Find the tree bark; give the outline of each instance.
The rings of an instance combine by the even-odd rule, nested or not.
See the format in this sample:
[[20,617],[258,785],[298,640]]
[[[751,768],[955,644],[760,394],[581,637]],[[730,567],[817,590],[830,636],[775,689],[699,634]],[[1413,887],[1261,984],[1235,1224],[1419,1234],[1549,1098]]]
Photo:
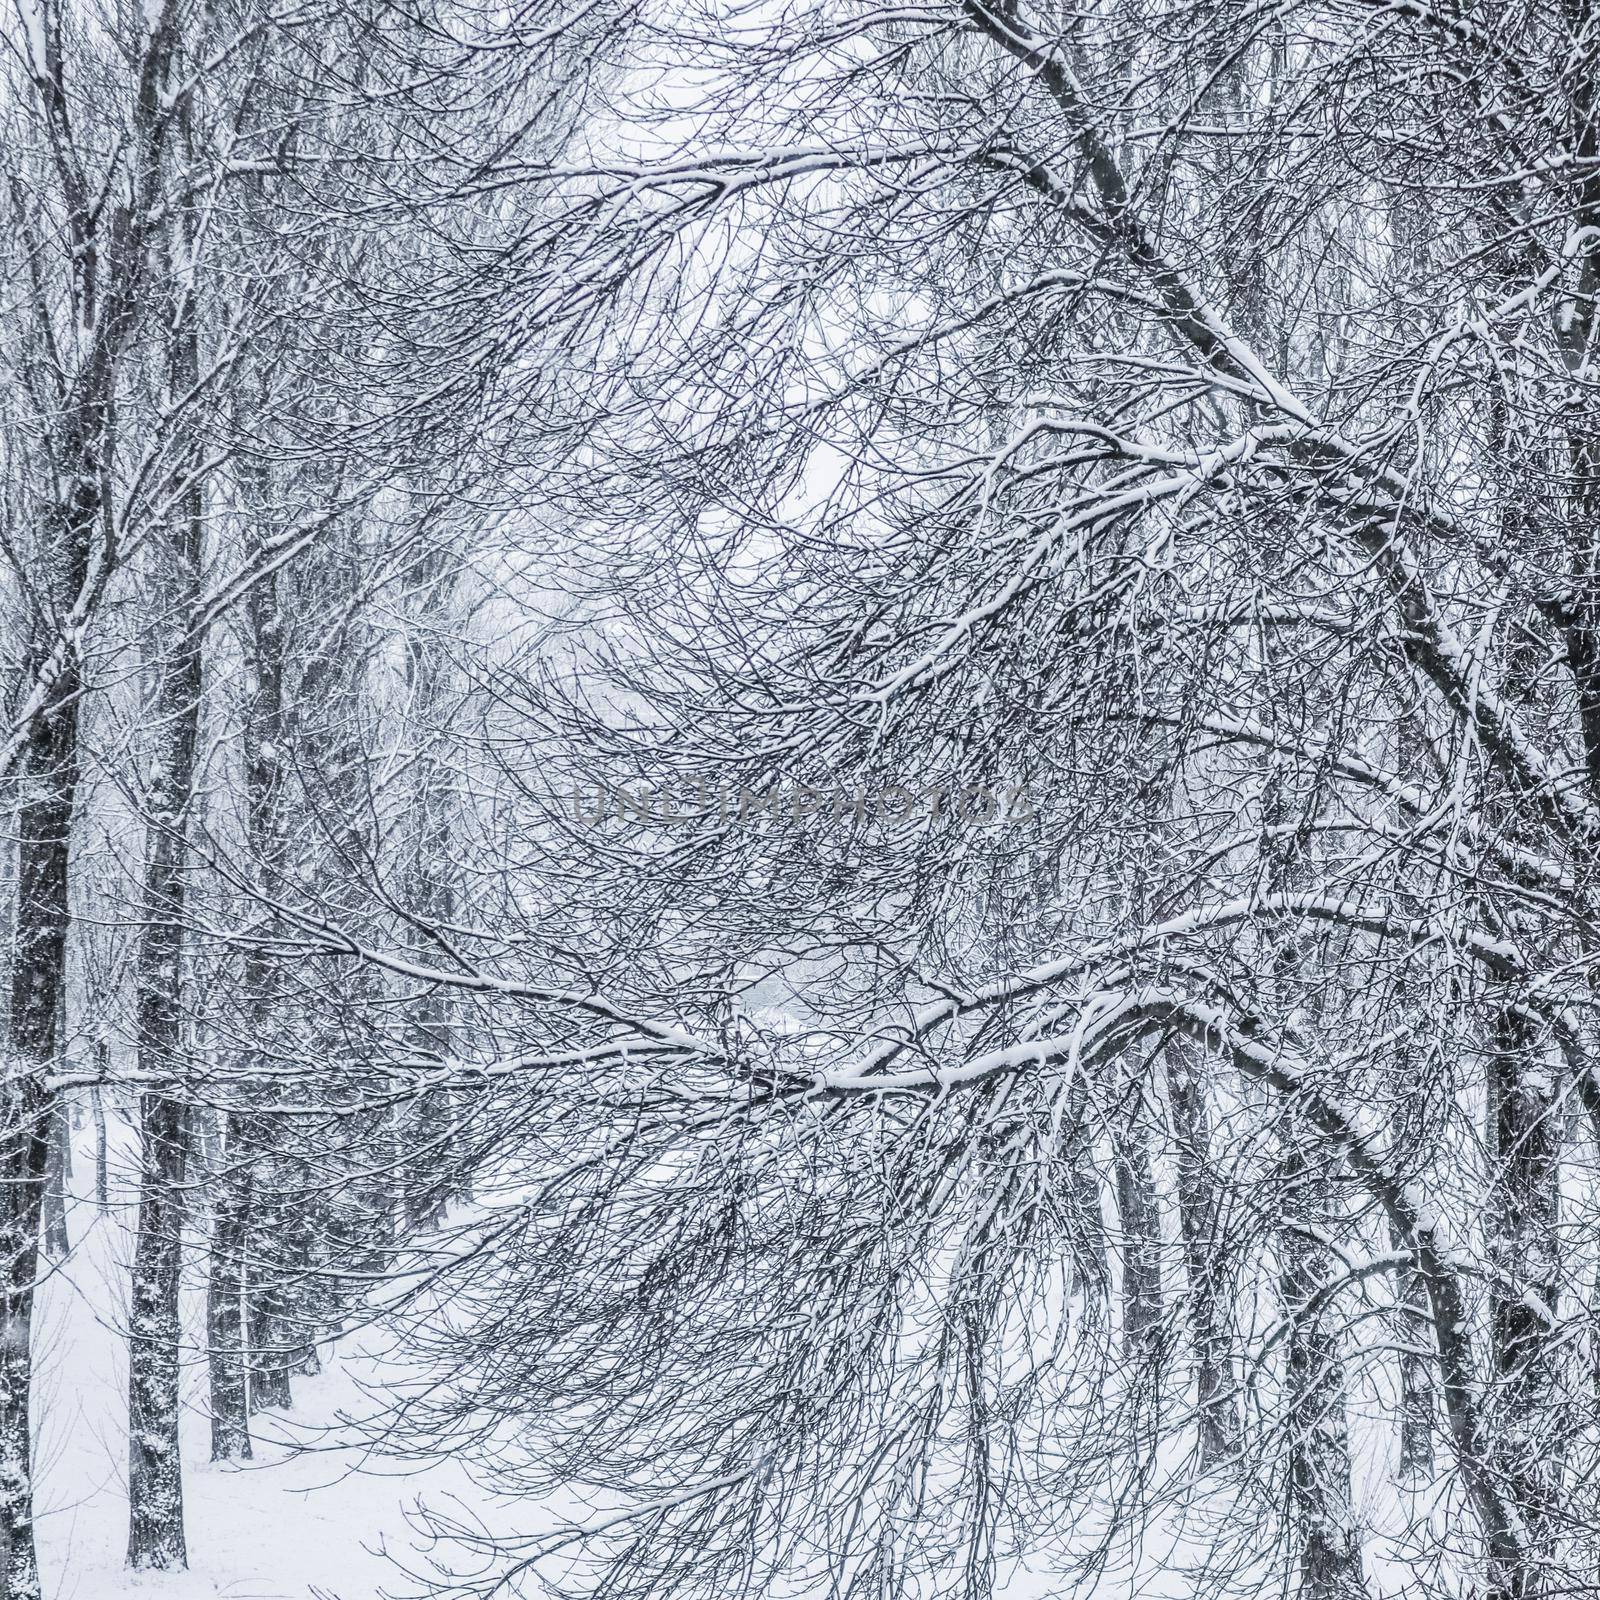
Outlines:
[[[60,1003],[65,984],[70,829],[79,776],[76,662],[69,656],[54,680],[50,705],[30,723],[21,768],[24,798],[19,810],[18,914],[10,998],[11,1061],[0,1101],[0,1402],[0,1593],[8,1600],[39,1600],[40,1588],[33,1527],[30,1400],[32,1315],[52,1104],[46,1076],[58,1054]],[[74,538],[68,548],[83,548]]]
[[1136,1110],[1112,1135],[1122,1262],[1122,1331],[1124,1358],[1131,1371],[1146,1366],[1159,1354],[1162,1311],[1159,1215],[1147,1137]]
[[[190,460],[179,460],[176,471],[188,474],[167,549],[157,554],[167,568],[158,605],[172,636],[158,653],[154,702],[157,742],[149,784],[143,927],[135,967],[138,1066],[142,1078],[176,1077],[182,1070],[184,1004],[182,964],[187,851],[186,826],[194,792],[202,687],[202,655],[197,622],[203,550],[203,490]],[[132,1277],[129,1373],[129,1566],[165,1570],[186,1566],[179,1418],[179,1300],[190,1121],[187,1104],[167,1087],[140,1096],[140,1199]],[[178,306],[170,354],[168,388],[175,402],[198,382],[198,344],[190,304]]]
[[49,1144],[43,1201],[43,1232],[45,1249],[59,1260],[68,1254],[70,1246],[66,1215],[71,1163],[70,1128],[66,1103],[58,1097],[49,1118]]
[[213,1218],[207,1296],[207,1327],[212,1461],[250,1460],[252,1454],[244,1300],[247,1242],[254,1175],[254,1142],[248,1113],[230,1112],[225,1126]]
[[[1432,1358],[1428,1350],[1430,1316],[1426,1283],[1419,1269],[1407,1268],[1400,1275],[1400,1304],[1395,1322],[1400,1341],[1399,1372],[1398,1470],[1402,1481],[1424,1482],[1431,1478],[1435,1467],[1433,1440],[1435,1401]],[[1391,1230],[1391,1241],[1398,1250],[1402,1243],[1397,1233]]]
[[169,1570],[187,1565],[179,1428],[179,1302],[188,1116],[184,1103],[169,1095],[147,1094],[141,1097],[141,1193],[133,1270],[129,1368],[129,1529],[127,1558],[130,1567]]
[[1108,1297],[1110,1276],[1100,1175],[1095,1166],[1093,1137],[1088,1123],[1089,1105],[1088,1087],[1081,1073],[1074,1073],[1068,1090],[1068,1116],[1062,1135],[1060,1157],[1068,1169],[1064,1188],[1070,1197],[1071,1219],[1070,1237],[1073,1254],[1073,1289],[1087,1300]]
[[284,1258],[284,1230],[288,1221],[280,1197],[269,1189],[258,1196],[252,1217],[245,1295],[249,1359],[251,1409],[288,1408],[292,1403],[291,1371],[294,1341],[289,1326],[289,1304],[286,1283],[288,1264]]
[[[414,579],[426,609],[406,644],[406,689],[412,716],[425,745],[417,764],[412,806],[417,828],[409,875],[410,912],[424,926],[447,925],[455,918],[455,895],[450,866],[450,833],[459,808],[455,774],[436,746],[440,730],[448,721],[448,659],[438,641],[453,586],[447,558],[435,553],[419,564]],[[402,1176],[401,1212],[412,1227],[431,1228],[442,1222],[448,1200],[457,1192],[453,1099],[446,1090],[424,1090],[406,1110],[408,1160]],[[437,987],[417,997],[411,1028],[412,1047],[420,1057],[442,1065],[451,1048],[451,994]]]
[[[1336,1200],[1340,1162],[1320,1155],[1316,1131],[1293,1098],[1278,1111],[1280,1218],[1277,1231],[1280,1300],[1287,1322],[1283,1406],[1288,1448],[1289,1499],[1298,1542],[1302,1592],[1307,1600],[1334,1600],[1365,1595],[1362,1547],[1353,1507],[1344,1356],[1340,1330],[1330,1322],[1325,1294],[1338,1264],[1325,1239],[1337,1225]],[[1267,988],[1275,1010],[1285,1016],[1304,1006],[1314,1014],[1322,997],[1296,929],[1274,929],[1269,936],[1270,979]],[[1320,800],[1315,793],[1297,793],[1279,769],[1268,771],[1262,793],[1262,817],[1280,840],[1291,825],[1314,818]],[[1296,833],[1267,852],[1263,864],[1271,891],[1283,893],[1308,878],[1308,850]],[[1270,629],[1263,635],[1268,665],[1280,647]]]
[[1238,1405],[1229,1347],[1227,1321],[1218,1271],[1217,1206],[1210,1175],[1210,1128],[1204,1088],[1195,1070],[1193,1046],[1176,1035],[1167,1042],[1163,1053],[1175,1134],[1179,1222],[1188,1295],[1187,1305],[1199,1423],[1199,1458],[1201,1470],[1209,1470],[1236,1453],[1239,1441]]
[[[1553,1342],[1560,1297],[1559,1186],[1563,1109],[1558,1076],[1544,1056],[1538,1024],[1521,1011],[1508,1008],[1501,1016],[1488,1066],[1489,1137],[1494,1163],[1485,1228],[1495,1447],[1499,1468],[1534,1548],[1547,1531],[1560,1477],[1554,1432],[1558,1382],[1557,1353]],[[1515,1600],[1527,1594],[1527,1565],[1510,1572],[1491,1567],[1489,1593]]]
[[[97,1083],[91,1089],[92,1116],[95,1141],[95,1196],[98,1209],[103,1213],[109,1209],[107,1127],[103,1088]],[[103,1040],[97,1047],[100,1057],[98,1069],[103,1077],[107,1070],[106,1057],[109,1051]]]
[[1286,1216],[1279,1230],[1280,1294],[1290,1328],[1287,1344],[1284,1401],[1289,1434],[1290,1496],[1299,1537],[1302,1593],[1308,1600],[1353,1600],[1366,1595],[1361,1551],[1351,1494],[1351,1456],[1347,1421],[1344,1364],[1338,1330],[1329,1327],[1320,1299],[1333,1273],[1332,1253],[1317,1237],[1324,1210],[1313,1197],[1327,1182],[1308,1156],[1309,1138],[1292,1107],[1285,1117],[1281,1171]]

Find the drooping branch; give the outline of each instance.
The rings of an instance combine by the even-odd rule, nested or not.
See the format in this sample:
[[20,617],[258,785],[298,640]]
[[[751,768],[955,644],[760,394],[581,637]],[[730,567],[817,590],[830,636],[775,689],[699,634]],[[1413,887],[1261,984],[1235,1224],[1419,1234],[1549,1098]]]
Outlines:
[[[1247,387],[1261,406],[1277,414],[1291,430],[1281,448],[1293,467],[1335,512],[1338,526],[1380,574],[1403,626],[1398,642],[1411,665],[1433,686],[1454,716],[1471,726],[1481,747],[1521,801],[1532,805],[1563,839],[1588,858],[1600,849],[1600,808],[1566,783],[1526,735],[1513,712],[1475,670],[1471,653],[1456,636],[1440,601],[1405,547],[1404,528],[1422,521],[1459,533],[1448,512],[1420,501],[1413,485],[1368,457],[1365,447],[1322,421],[1159,248],[1108,141],[1097,127],[1073,69],[1058,46],[1029,27],[1011,0],[961,0],[961,10],[975,29],[1022,65],[1048,92],[1070,133],[1081,171],[1097,204],[1088,207],[1076,198],[1080,186],[1059,179],[1045,162],[1025,153],[1017,158],[1019,176],[1060,208],[1102,248],[1116,251],[1163,304],[1162,322],[1217,372]],[[1534,285],[1518,291],[1507,304],[1518,309],[1557,281],[1562,263],[1586,258],[1600,239],[1600,229],[1582,228],[1568,235],[1560,260]],[[1498,307],[1484,321],[1506,313]]]

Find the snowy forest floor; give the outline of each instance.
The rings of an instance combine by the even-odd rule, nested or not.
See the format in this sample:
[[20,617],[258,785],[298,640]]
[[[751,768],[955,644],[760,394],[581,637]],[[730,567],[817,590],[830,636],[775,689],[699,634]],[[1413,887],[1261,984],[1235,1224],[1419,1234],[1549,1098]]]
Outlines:
[[446,1461],[421,1470],[366,1453],[340,1426],[340,1418],[372,1410],[362,1386],[382,1383],[381,1337],[360,1332],[323,1351],[322,1374],[296,1377],[293,1410],[258,1413],[254,1421],[255,1461],[238,1465],[210,1463],[205,1367],[195,1329],[202,1310],[203,1264],[192,1236],[186,1266],[183,1446],[189,1571],[169,1575],[126,1571],[127,1344],[126,1320],[133,1212],[127,1180],[126,1124],[112,1116],[111,1206],[103,1214],[93,1202],[93,1149],[86,1129],[75,1139],[73,1197],[67,1220],[72,1248],[65,1262],[47,1262],[36,1327],[35,1447],[38,1478],[38,1532],[44,1591],[50,1600],[114,1600],[123,1595],[175,1600],[369,1600],[410,1587],[384,1551],[418,1566],[419,1539],[406,1520],[419,1495],[476,1506],[480,1498],[462,1469]]
[[[46,1600],[210,1600],[371,1600],[419,1593],[413,1574],[428,1570],[426,1542],[409,1517],[421,1499],[447,1512],[527,1534],[531,1520],[554,1524],[557,1508],[498,1500],[454,1461],[412,1464],[364,1448],[347,1419],[371,1416],[385,1387],[404,1378],[379,1329],[365,1328],[321,1349],[322,1372],[295,1376],[293,1409],[258,1412],[253,1421],[255,1460],[241,1464],[212,1464],[203,1343],[204,1261],[201,1229],[189,1230],[184,1281],[184,1392],[181,1424],[189,1569],[169,1574],[127,1572],[127,1314],[134,1207],[132,1132],[124,1118],[111,1115],[108,1208],[95,1204],[93,1133],[87,1126],[75,1135],[67,1225],[72,1248],[64,1261],[46,1260],[35,1325],[35,1460],[39,1551]],[[1179,1522],[1120,1552],[1103,1570],[1095,1593],[1104,1599],[1170,1600],[1193,1591],[1186,1571],[1198,1555],[1196,1524]],[[1446,1507],[1396,1492],[1381,1431],[1382,1406],[1362,1407],[1358,1395],[1354,1413],[1358,1438],[1357,1507],[1369,1529],[1408,1526],[1417,1515],[1448,1521]],[[1038,1600],[1064,1591],[1047,1573],[1011,1565],[996,1587],[1005,1600]],[[1368,1548],[1373,1593],[1398,1594],[1404,1574],[1389,1572],[1381,1542]],[[1191,1507],[1205,1521],[1203,1497]],[[1277,1592],[1263,1576],[1263,1594]]]

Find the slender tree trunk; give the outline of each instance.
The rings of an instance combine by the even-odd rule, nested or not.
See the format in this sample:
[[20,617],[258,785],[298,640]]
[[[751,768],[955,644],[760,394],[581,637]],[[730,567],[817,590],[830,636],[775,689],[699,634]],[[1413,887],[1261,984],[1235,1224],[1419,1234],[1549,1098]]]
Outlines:
[[50,705],[31,721],[23,759],[19,833],[18,911],[10,997],[10,1063],[0,1093],[0,1381],[0,1594],[7,1600],[40,1600],[33,1520],[30,1404],[32,1315],[52,1105],[46,1077],[58,1055],[60,1003],[65,984],[70,829],[79,774],[76,668],[70,657],[53,682]]
[[[1433,1430],[1436,1405],[1433,1378],[1431,1315],[1426,1283],[1420,1271],[1409,1269],[1402,1273],[1399,1313],[1395,1320],[1400,1342],[1399,1367],[1399,1475],[1404,1481],[1425,1482],[1431,1478],[1434,1470]],[[1397,1247],[1402,1242],[1393,1234],[1390,1241]]]
[[69,1117],[66,1102],[58,1097],[50,1115],[49,1144],[43,1203],[43,1234],[45,1248],[59,1260],[68,1254],[70,1247],[66,1216],[71,1165]]
[[282,1149],[280,1135],[270,1114],[262,1114],[257,1125],[261,1132],[263,1153],[257,1160],[247,1238],[244,1296],[251,1409],[286,1408],[292,1404],[291,1373],[294,1340],[289,1327],[289,1301],[287,1283],[293,1264],[293,1244],[283,1179],[275,1161],[263,1152]]
[[[95,1194],[97,1207],[103,1213],[109,1210],[107,1126],[102,1086],[97,1083],[91,1089],[92,1116],[95,1140]],[[97,1046],[102,1057],[109,1052],[103,1041]],[[98,1068],[103,1077],[107,1069],[103,1058]]]
[[[448,659],[436,640],[452,592],[452,575],[446,561],[435,554],[422,563],[414,578],[429,610],[406,643],[406,687],[414,721],[427,744],[417,763],[412,812],[417,824],[409,890],[412,914],[425,924],[450,924],[455,915],[455,897],[450,868],[450,832],[459,807],[455,774],[433,742],[448,719]],[[434,1089],[421,1093],[407,1112],[409,1159],[404,1175],[403,1211],[410,1226],[428,1228],[441,1223],[448,1200],[457,1192],[454,1105],[449,1091]],[[424,1058],[442,1065],[451,1050],[450,994],[437,988],[418,997],[412,1025],[412,1047]]]
[[449,1096],[442,1090],[424,1090],[407,1108],[404,1121],[405,1164],[397,1176],[399,1186],[398,1205],[409,1230],[434,1228],[444,1217],[451,1167]]
[[1285,1199],[1285,1221],[1279,1232],[1280,1294],[1291,1325],[1286,1354],[1285,1407],[1289,1430],[1290,1495],[1299,1536],[1302,1594],[1306,1600],[1349,1600],[1366,1595],[1361,1549],[1351,1496],[1351,1456],[1347,1421],[1344,1365],[1338,1332],[1328,1326],[1325,1310],[1317,1303],[1336,1267],[1330,1250],[1318,1239],[1326,1210],[1314,1197],[1328,1179],[1308,1158],[1306,1132],[1297,1127],[1291,1110],[1284,1134],[1280,1173]]
[[288,1222],[282,1236],[283,1252],[280,1269],[287,1288],[278,1301],[287,1374],[314,1375],[322,1370],[318,1345],[333,1315],[326,1252],[332,1231],[331,1209],[327,1196],[316,1189],[310,1169],[297,1161],[290,1164],[292,1179],[287,1208]]
[[[1494,1438],[1499,1467],[1534,1549],[1547,1532],[1560,1481],[1554,1429],[1558,1382],[1556,1332],[1561,1282],[1560,1248],[1557,1232],[1563,1115],[1558,1077],[1545,1058],[1537,1024],[1517,1009],[1502,1014],[1489,1065],[1489,1135],[1495,1163],[1486,1222],[1490,1339],[1494,1379]],[[1512,1572],[1490,1571],[1490,1596],[1524,1600],[1530,1578],[1526,1564]]]
[[[202,685],[201,637],[194,626],[200,593],[204,507],[202,486],[195,478],[185,487],[167,550],[158,553],[168,568],[158,606],[172,636],[158,651],[154,705],[158,740],[146,796],[149,814],[144,890],[145,919],[135,969],[138,1066],[143,1077],[176,1076],[182,1069],[184,1000],[182,948],[187,862],[186,824],[194,790]],[[164,1570],[186,1566],[179,1418],[180,1349],[179,1304],[190,1120],[185,1102],[165,1087],[140,1097],[140,1200],[133,1267],[129,1370],[129,1566]],[[169,391],[175,397],[188,392],[198,380],[198,346],[191,315],[181,307],[171,349]]]
[[287,1408],[292,1404],[291,1372],[294,1339],[289,1326],[289,1304],[286,1280],[288,1265],[283,1257],[282,1231],[286,1224],[285,1211],[276,1196],[269,1195],[257,1201],[246,1285],[251,1403],[252,1409]]
[[1201,1470],[1209,1470],[1236,1453],[1239,1441],[1239,1421],[1223,1294],[1218,1272],[1217,1203],[1210,1176],[1210,1128],[1204,1087],[1196,1072],[1192,1044],[1175,1036],[1167,1042],[1164,1053],[1168,1094],[1173,1116],[1176,1149],[1178,1213],[1188,1297],[1188,1313],[1199,1420],[1199,1455]]
[[[238,1451],[245,1412],[291,1404],[289,1376],[282,1331],[280,1265],[284,1216],[271,1179],[269,1153],[279,1147],[271,1110],[260,1104],[232,1125],[227,1164],[231,1179],[219,1209],[213,1252],[213,1301],[225,1336],[213,1350],[213,1408],[223,1410],[222,1440],[214,1430],[213,1445]],[[276,869],[281,842],[278,826],[284,795],[289,709],[285,679],[286,623],[275,578],[254,584],[245,602],[249,626],[248,671],[251,693],[244,740],[249,842],[253,856],[264,871]],[[247,959],[244,986],[253,1034],[268,1039],[273,1023],[268,964],[254,953]],[[257,462],[250,475],[251,503],[265,519],[273,502],[268,469]],[[235,1294],[241,1310],[241,1339],[233,1338],[231,1320]],[[234,1364],[236,1351],[244,1363],[236,1376],[222,1367]]]
[[33,1525],[30,1411],[32,1314],[52,1108],[47,1076],[60,1055],[69,908],[70,835],[80,775],[79,720],[80,667],[74,638],[60,632],[60,617],[76,604],[88,581],[90,548],[101,513],[102,467],[110,449],[109,367],[102,361],[85,373],[60,462],[69,490],[43,530],[42,590],[57,614],[37,616],[23,681],[44,687],[43,703],[29,721],[19,764],[17,905],[10,988],[10,1062],[0,1093],[0,1472],[0,1594],[7,1600],[38,1600],[39,1584]]
[[[1346,1600],[1366,1594],[1362,1546],[1353,1503],[1344,1357],[1340,1331],[1332,1324],[1324,1297],[1338,1267],[1333,1252],[1323,1240],[1338,1222],[1335,1212],[1338,1172],[1336,1158],[1329,1160],[1297,1104],[1283,1105],[1278,1120],[1281,1209],[1277,1237],[1280,1300],[1289,1325],[1285,1357],[1283,1412],[1288,1435],[1289,1492],[1305,1600]],[[1270,950],[1271,993],[1281,1016],[1303,1007],[1315,1015],[1322,990],[1307,983],[1306,956],[1295,929],[1279,931]],[[1263,788],[1262,813],[1267,826],[1281,831],[1302,812],[1308,821],[1316,815],[1318,796],[1291,794],[1281,771],[1271,771]],[[1269,886],[1279,893],[1310,876],[1305,846],[1294,838],[1266,861]],[[1269,630],[1264,638],[1268,666],[1280,645]]]
[[1100,1178],[1094,1163],[1094,1141],[1087,1122],[1089,1107],[1088,1088],[1082,1073],[1074,1073],[1068,1089],[1068,1113],[1061,1141],[1060,1158],[1067,1168],[1065,1188],[1071,1200],[1071,1241],[1073,1253],[1073,1288],[1086,1299],[1103,1298],[1109,1294],[1110,1276]]
[[249,1460],[252,1455],[245,1317],[246,1254],[254,1175],[255,1147],[248,1113],[230,1112],[224,1128],[212,1228],[207,1296],[207,1324],[212,1461]]
[[31,1322],[47,1139],[48,1101],[36,1076],[20,1078],[7,1086],[4,1143],[6,1202],[0,1245],[5,1254],[4,1292],[0,1299],[0,1581],[0,1592],[12,1600],[37,1600],[40,1593],[32,1517],[30,1392],[31,1382]]
[[1151,1166],[1147,1134],[1135,1110],[1126,1123],[1118,1127],[1112,1137],[1122,1260],[1122,1329],[1124,1358],[1131,1370],[1146,1366],[1159,1353],[1162,1310],[1159,1212]]
[[140,1098],[141,1192],[133,1271],[129,1369],[129,1514],[128,1562],[131,1567],[164,1570],[186,1566],[182,1470],[179,1439],[180,1398],[179,1299],[188,1117],[184,1103],[168,1095],[146,1094]]

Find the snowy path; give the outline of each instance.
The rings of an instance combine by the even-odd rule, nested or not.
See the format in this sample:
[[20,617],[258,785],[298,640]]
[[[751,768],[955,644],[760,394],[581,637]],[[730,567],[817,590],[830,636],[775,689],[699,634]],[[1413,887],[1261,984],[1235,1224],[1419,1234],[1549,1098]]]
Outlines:
[[[262,1413],[255,1418],[256,1461],[240,1466],[210,1464],[205,1370],[199,1343],[204,1262],[193,1237],[185,1268],[187,1333],[183,1430],[189,1571],[175,1574],[130,1574],[126,1569],[126,1311],[132,1219],[125,1146],[113,1156],[112,1194],[124,1200],[103,1214],[80,1192],[68,1214],[72,1253],[43,1283],[36,1327],[37,1529],[46,1600],[372,1600],[417,1592],[402,1568],[425,1569],[421,1541],[406,1517],[419,1498],[528,1533],[532,1517],[549,1526],[552,1508],[494,1499],[453,1462],[436,1462],[422,1472],[329,1438],[341,1415],[366,1415],[373,1406],[361,1387],[384,1381],[380,1335],[370,1332],[346,1338],[318,1377],[296,1377],[294,1411]],[[1186,1571],[1199,1554],[1197,1527],[1176,1526],[1152,1534],[1106,1570],[1099,1594],[1167,1600],[1193,1592]],[[1369,1526],[1406,1526],[1417,1507],[1398,1505],[1381,1440],[1373,1436],[1359,1453],[1358,1495]],[[1064,1591],[1045,1573],[1013,1569],[998,1585],[1005,1600],[1035,1600]],[[1368,1549],[1375,1593],[1399,1593],[1404,1574],[1388,1572],[1381,1546]],[[78,1149],[74,1187],[81,1191],[93,1157]],[[1376,1427],[1357,1410],[1358,1435]]]

